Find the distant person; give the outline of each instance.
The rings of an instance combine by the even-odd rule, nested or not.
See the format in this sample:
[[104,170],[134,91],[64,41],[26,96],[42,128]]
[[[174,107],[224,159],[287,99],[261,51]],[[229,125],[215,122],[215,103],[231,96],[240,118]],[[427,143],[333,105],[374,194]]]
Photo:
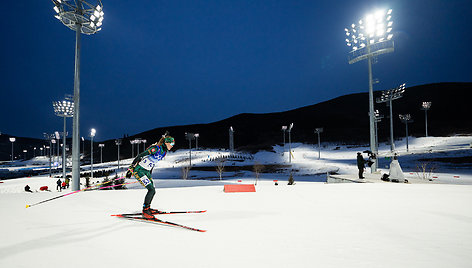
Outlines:
[[392,161],[390,165],[389,176],[390,180],[393,182],[407,182],[407,180],[406,180],[401,167],[399,163],[397,154],[394,154],[393,160]]
[[68,178],[67,176],[65,180],[66,188],[69,188],[70,180],[69,176]]
[[365,178],[363,175],[364,171],[365,163],[366,162],[362,156],[362,155],[359,151],[357,154],[357,164],[359,172],[358,175],[360,180]]
[[62,182],[59,178],[56,183],[57,183],[56,190],[61,191],[62,191]]
[[157,162],[163,159],[166,155],[173,147],[175,143],[174,138],[170,136],[166,133],[157,143],[153,144],[135,158],[132,163],[129,167],[125,178],[129,178],[133,175],[140,183],[143,186],[148,190],[144,200],[143,208],[142,213],[144,218],[154,218],[154,214],[158,214],[160,211],[151,208],[150,206],[153,198],[155,194],[155,189],[153,181],[151,175],[153,169]]
[[32,192],[29,185],[26,185],[25,188],[24,188],[26,192],[31,192],[32,194]]

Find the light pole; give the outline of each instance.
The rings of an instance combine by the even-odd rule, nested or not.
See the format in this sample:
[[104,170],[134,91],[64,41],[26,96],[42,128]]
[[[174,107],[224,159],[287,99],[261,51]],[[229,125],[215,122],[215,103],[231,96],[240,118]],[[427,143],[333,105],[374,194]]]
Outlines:
[[405,83],[396,88],[383,91],[382,92],[381,97],[377,98],[377,103],[381,103],[385,102],[389,107],[390,117],[390,136],[391,152],[394,152],[395,148],[394,140],[393,127],[393,101],[402,97],[404,92],[405,92]]
[[85,155],[85,142],[84,137],[81,137],[82,145],[82,154]]
[[[55,138],[55,134],[52,134],[51,137],[51,142],[52,148],[51,146],[52,154],[52,162],[54,166],[55,164],[55,152],[56,140],[53,138]],[[56,173],[56,170],[55,171]]]
[[102,153],[103,149],[103,147],[106,145],[104,144],[99,144],[101,155],[101,163],[103,163]]
[[427,115],[427,111],[431,108],[431,104],[433,103],[429,102],[423,102],[422,105],[422,110],[426,111],[425,112],[425,136],[428,137],[428,130]]
[[93,180],[93,139],[96,133],[96,130],[93,128],[92,128],[90,133],[91,141],[91,177]]
[[374,115],[375,113],[375,132],[376,134],[375,139],[377,149],[379,147],[378,136],[378,123],[382,120],[384,116],[380,114],[378,110],[375,110]]
[[132,158],[134,158],[134,144],[137,142],[134,140],[130,140],[130,143],[132,147]]
[[16,138],[12,137],[10,137],[9,140],[11,143],[11,149],[12,147],[11,152],[11,160],[13,163],[14,156],[13,158],[14,152],[14,147],[13,145],[16,140]]
[[118,154],[117,152],[118,159],[117,157],[118,161],[118,169],[120,169],[120,145],[122,144],[122,140],[120,139],[116,139],[115,141],[115,145],[116,144],[118,148]]
[[24,156],[24,160],[26,160],[27,152],[27,150],[23,150]]
[[62,101],[53,102],[53,106],[55,114],[58,116],[63,117],[63,127],[64,125],[63,132],[63,155],[62,159],[63,175],[63,179],[67,178],[66,177],[66,168],[67,164],[66,153],[66,139],[67,135],[66,126],[66,118],[69,117],[73,117],[74,108],[74,104],[72,100],[70,98],[66,97],[66,99]]
[[400,113],[399,117],[402,122],[405,123],[406,129],[406,148],[407,152],[409,151],[408,134],[408,123],[413,122],[413,121],[410,114],[406,114],[402,115]]
[[196,150],[198,150],[198,143],[199,133],[196,133],[194,134],[196,141],[195,145],[196,143],[195,147],[196,145]]
[[318,138],[318,143],[319,155],[318,159],[320,159],[320,154],[321,150],[320,147],[321,149],[320,142],[320,133],[322,133],[324,129],[322,128],[316,128],[314,132],[317,134]]
[[143,146],[143,153],[146,149],[146,144],[147,140],[145,139],[142,140]]
[[282,129],[283,134],[283,138],[284,150],[285,152],[285,146],[286,144],[285,139],[286,141],[285,136],[285,134],[287,130],[287,126],[282,126],[281,131]]
[[234,150],[234,130],[232,126],[229,129],[229,148],[230,152],[233,152]]
[[72,148],[72,191],[80,190],[80,146],[79,119],[80,97],[80,45],[81,33],[89,35],[93,34],[101,30],[102,23],[104,17],[102,0],[97,0],[95,6],[83,0],[51,0],[54,4],[54,9],[56,13],[55,17],[70,29],[76,32],[75,59],[74,90],[74,96],[73,100],[75,105],[74,108],[73,125]]
[[44,138],[49,142],[49,146],[47,146],[44,148],[49,149],[49,177],[53,176],[52,175],[52,167],[51,158],[52,144],[52,140],[54,136],[54,134],[43,133]]
[[190,167],[192,166],[191,161],[191,140],[195,138],[195,134],[193,133],[187,133],[186,131],[185,135],[187,140],[188,138],[189,142],[189,155],[190,163]]
[[139,155],[139,144],[141,144],[142,140],[140,138],[136,138],[138,139],[135,139],[135,143],[138,145],[136,145],[137,151],[137,155]]
[[[375,142],[375,118],[374,111],[373,88],[372,65],[373,58],[381,54],[393,52],[394,50],[393,35],[391,32],[393,23],[391,20],[392,9],[387,10],[389,11],[381,10],[371,14],[368,14],[365,18],[360,20],[358,24],[352,24],[351,29],[345,28],[346,40],[348,46],[353,48],[349,55],[349,64],[352,64],[367,58],[368,62],[369,86],[369,105],[370,139],[370,149],[376,156],[378,152]],[[371,173],[376,172],[377,168],[377,161],[374,161],[371,167]]]
[[291,123],[288,128],[289,140],[289,163],[291,163],[292,156],[291,147],[291,131],[293,127],[293,125],[295,124]]

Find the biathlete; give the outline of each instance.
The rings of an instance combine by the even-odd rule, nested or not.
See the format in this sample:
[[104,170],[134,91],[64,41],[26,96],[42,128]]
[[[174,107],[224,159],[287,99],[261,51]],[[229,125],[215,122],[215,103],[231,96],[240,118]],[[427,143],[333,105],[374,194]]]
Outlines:
[[167,152],[171,150],[175,144],[174,138],[170,136],[165,135],[156,143],[148,147],[145,151],[141,153],[135,158],[130,166],[127,171],[126,178],[130,178],[132,175],[148,190],[144,200],[143,209],[142,213],[144,218],[154,218],[153,214],[158,214],[159,210],[151,209],[150,205],[155,194],[155,189],[153,181],[151,175],[153,169],[157,162],[161,160],[166,156]]

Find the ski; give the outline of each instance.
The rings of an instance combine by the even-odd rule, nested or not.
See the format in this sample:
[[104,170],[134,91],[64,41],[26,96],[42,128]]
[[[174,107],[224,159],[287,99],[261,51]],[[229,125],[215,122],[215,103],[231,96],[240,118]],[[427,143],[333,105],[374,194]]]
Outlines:
[[139,221],[150,222],[158,224],[166,225],[176,227],[183,228],[189,230],[200,232],[206,232],[206,230],[199,229],[187,226],[172,222],[166,221],[161,220],[156,218],[151,218],[151,219],[138,216],[117,216],[126,219]]
[[[164,211],[160,211],[156,213],[153,213],[153,215],[158,215],[177,214],[184,214],[199,213],[203,213],[207,211],[205,210],[200,210],[198,211],[172,211],[168,212]],[[111,216],[123,217],[134,216],[140,216],[143,214],[140,212],[136,213],[128,213],[112,215]]]

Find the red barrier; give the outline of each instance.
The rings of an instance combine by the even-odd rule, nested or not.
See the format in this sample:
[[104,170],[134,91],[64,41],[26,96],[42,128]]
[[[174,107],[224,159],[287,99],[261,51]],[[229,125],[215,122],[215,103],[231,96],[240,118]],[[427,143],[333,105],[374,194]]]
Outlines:
[[242,184],[238,185],[224,185],[224,192],[228,193],[229,192],[256,192],[255,187],[253,184]]

